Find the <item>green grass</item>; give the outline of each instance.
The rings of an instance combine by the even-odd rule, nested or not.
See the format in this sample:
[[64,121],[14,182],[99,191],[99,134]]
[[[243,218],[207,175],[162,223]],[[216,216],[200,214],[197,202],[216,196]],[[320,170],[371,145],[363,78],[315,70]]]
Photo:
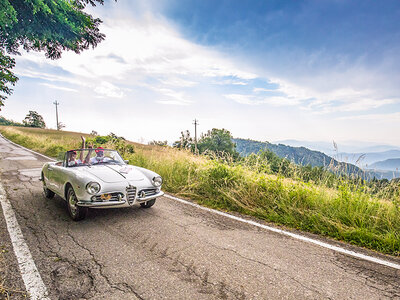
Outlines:
[[[339,182],[336,188],[327,188],[326,186],[289,179],[279,176],[266,174],[245,166],[213,160],[168,147],[148,146],[133,143],[136,153],[124,155],[130,163],[153,170],[161,175],[164,179],[163,189],[168,192],[194,200],[201,204],[209,207],[251,215],[257,218],[289,227],[330,237],[396,256],[400,256],[400,212],[398,201],[391,201],[373,196],[362,189],[355,189],[343,182]],[[8,138],[27,147],[48,155],[55,157],[57,151],[79,147],[81,133],[13,127],[0,127],[0,132]]]

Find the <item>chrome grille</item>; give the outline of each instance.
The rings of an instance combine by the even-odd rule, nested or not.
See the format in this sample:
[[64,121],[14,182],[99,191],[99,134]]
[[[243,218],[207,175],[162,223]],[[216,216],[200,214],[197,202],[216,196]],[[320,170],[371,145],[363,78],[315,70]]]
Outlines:
[[100,202],[113,201],[117,201],[119,200],[118,195],[121,194],[116,192],[114,193],[107,193],[112,196],[111,197],[111,198],[107,200],[105,199],[101,199],[102,195],[97,195],[95,196],[96,198],[95,202]]
[[143,189],[138,192],[139,197],[142,198],[143,198],[157,194],[157,189],[155,188],[153,189]]
[[127,193],[127,197],[126,197],[128,201],[129,205],[132,205],[136,197],[136,187],[130,186],[126,188]]

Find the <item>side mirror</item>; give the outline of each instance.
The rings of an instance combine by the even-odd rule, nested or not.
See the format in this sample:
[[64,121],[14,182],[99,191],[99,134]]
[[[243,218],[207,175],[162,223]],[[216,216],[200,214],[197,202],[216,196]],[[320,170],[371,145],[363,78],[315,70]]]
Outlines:
[[127,164],[129,164],[129,160],[125,160],[123,161]]

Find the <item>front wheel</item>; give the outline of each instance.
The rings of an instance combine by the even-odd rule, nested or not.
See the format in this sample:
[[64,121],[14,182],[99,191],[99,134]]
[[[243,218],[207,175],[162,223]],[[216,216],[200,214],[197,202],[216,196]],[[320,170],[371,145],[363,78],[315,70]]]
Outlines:
[[146,202],[142,203],[140,203],[140,205],[143,209],[144,208],[149,208],[153,206],[155,204],[156,200],[157,199],[153,199]]
[[74,191],[71,185],[68,189],[67,196],[67,205],[69,214],[74,221],[77,221],[82,220],[86,217],[88,209],[89,208],[83,207],[81,207],[77,205],[78,200]]

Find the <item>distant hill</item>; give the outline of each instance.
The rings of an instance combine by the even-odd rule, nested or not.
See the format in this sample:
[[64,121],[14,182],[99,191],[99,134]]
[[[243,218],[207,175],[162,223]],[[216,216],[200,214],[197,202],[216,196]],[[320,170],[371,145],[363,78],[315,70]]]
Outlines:
[[347,162],[355,165],[358,159],[357,165],[370,169],[372,168],[370,165],[377,162],[386,160],[391,159],[400,158],[400,150],[388,150],[390,151],[377,152],[365,153],[367,152],[361,153],[339,153],[334,156],[336,160]]
[[[354,141],[348,141],[344,142],[337,142],[338,151],[356,155],[356,154],[385,152],[392,150],[400,150],[400,147],[392,145],[380,144],[372,143],[368,142]],[[333,142],[317,141],[286,140],[273,142],[277,144],[282,144],[295,147],[300,147],[302,146],[314,150],[323,152],[328,155],[332,155],[336,154],[336,150],[334,148]]]
[[232,140],[236,143],[236,149],[241,156],[246,156],[252,153],[257,153],[261,150],[267,149],[273,152],[281,158],[285,158],[297,164],[303,165],[320,166],[326,167],[330,165],[335,167],[339,167],[340,170],[345,170],[346,173],[351,174],[356,174],[368,179],[372,179],[374,177],[380,179],[384,178],[389,179],[400,176],[399,172],[393,176],[393,172],[365,171],[358,167],[352,164],[344,162],[341,162],[321,152],[308,149],[304,147],[293,147],[281,144],[275,144],[267,142],[263,142],[245,139],[236,138]]
[[304,147],[293,147],[281,144],[274,144],[267,142],[263,142],[255,141],[247,139],[232,139],[236,144],[236,149],[242,156],[246,156],[252,153],[257,153],[261,150],[267,149],[273,152],[277,155],[282,158],[286,158],[291,161],[297,164],[305,165],[318,166],[326,166],[335,160],[331,157],[323,153],[318,151],[314,151]]
[[400,170],[400,158],[395,158],[393,159],[389,159],[382,161],[377,162],[372,164],[368,167],[368,169],[379,170],[393,171]]

